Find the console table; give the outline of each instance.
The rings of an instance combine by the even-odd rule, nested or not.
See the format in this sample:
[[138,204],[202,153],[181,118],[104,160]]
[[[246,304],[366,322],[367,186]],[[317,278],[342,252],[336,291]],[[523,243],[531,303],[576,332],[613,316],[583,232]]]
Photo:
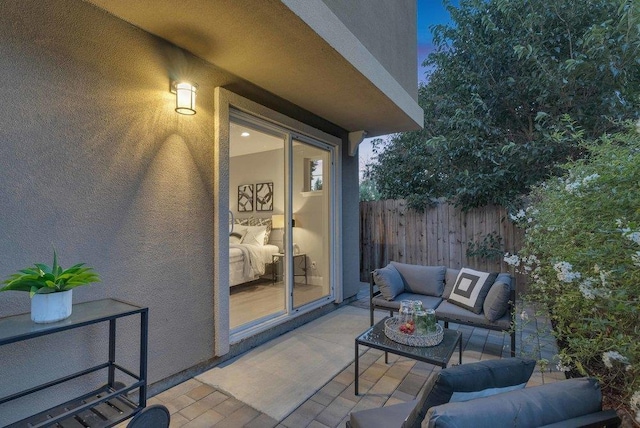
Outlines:
[[[97,365],[37,386],[29,386],[20,392],[0,398],[0,412],[4,403],[95,372],[106,369],[106,384],[96,390],[63,404],[10,425],[9,428],[26,427],[44,427],[57,426],[65,428],[70,427],[111,427],[135,415],[146,406],[147,378],[148,308],[112,299],[105,299],[73,305],[72,315],[66,319],[52,324],[38,324],[31,322],[30,313],[0,318],[0,346],[53,334],[58,334],[81,327],[104,322],[109,322],[108,353],[108,361]],[[116,363],[116,322],[119,318],[136,315],[140,316],[139,372],[135,374]],[[128,386],[115,381],[116,370],[136,380]],[[133,402],[128,395],[138,389],[138,403]]]
[[[294,280],[295,282],[295,277],[304,276],[305,284],[307,283],[307,257],[305,253],[293,254],[293,266]],[[272,254],[272,280],[274,283],[283,279],[284,277],[284,263],[285,253]]]

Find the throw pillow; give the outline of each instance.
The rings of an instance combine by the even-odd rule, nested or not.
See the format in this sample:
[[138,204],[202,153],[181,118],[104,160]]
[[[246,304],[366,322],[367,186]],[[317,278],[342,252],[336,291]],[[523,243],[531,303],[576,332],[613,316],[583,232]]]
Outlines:
[[398,295],[404,292],[404,284],[401,276],[394,266],[388,264],[386,267],[374,270],[373,275],[374,282],[378,287],[382,295],[386,300],[391,301]]
[[235,232],[237,231],[232,232],[229,237],[229,243],[232,244],[240,244],[246,232],[246,230],[241,232]]
[[512,358],[506,358],[497,360],[490,360],[450,367],[430,376],[419,396],[418,403],[403,424],[401,428],[419,428],[428,410],[432,407],[448,403],[452,401],[467,401],[481,395],[488,396],[515,389],[524,388],[530,377],[535,367],[536,361],[532,359]]
[[483,304],[492,284],[494,283],[498,273],[491,273],[473,270],[466,268],[462,268],[459,273],[455,284],[448,301],[454,304],[477,314],[481,313],[483,308]]
[[266,226],[246,226],[246,233],[242,241],[243,244],[258,246],[262,247],[264,244],[264,240],[266,232]]
[[444,282],[446,270],[446,266],[428,266],[400,263],[392,261],[390,264],[394,266],[401,275],[404,282],[404,289],[412,293],[438,297],[442,296],[444,289]]
[[234,223],[246,226],[266,226],[266,232],[265,232],[263,245],[267,245],[269,241],[272,228],[272,221],[273,220],[269,219],[251,217],[247,218],[236,218]]
[[493,322],[502,317],[508,311],[511,288],[511,278],[506,279],[500,274],[490,289],[483,304],[483,309],[485,317],[490,321]]
[[445,286],[443,294],[443,299],[449,299],[452,290],[456,282],[457,277],[459,273],[459,269],[447,268],[445,276]]

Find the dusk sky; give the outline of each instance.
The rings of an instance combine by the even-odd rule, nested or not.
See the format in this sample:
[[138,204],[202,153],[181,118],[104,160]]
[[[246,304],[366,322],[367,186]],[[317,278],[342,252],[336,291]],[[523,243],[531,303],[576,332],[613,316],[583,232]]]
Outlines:
[[[449,15],[443,5],[442,0],[417,0],[417,38],[418,46],[417,50],[418,60],[418,81],[424,82],[424,70],[422,63],[433,49],[432,38],[429,27],[434,24],[446,23],[449,22]],[[371,139],[365,139],[361,144],[359,149],[360,169],[362,172],[366,164],[372,160],[373,155],[371,145]],[[452,4],[457,5],[459,0],[450,0]]]

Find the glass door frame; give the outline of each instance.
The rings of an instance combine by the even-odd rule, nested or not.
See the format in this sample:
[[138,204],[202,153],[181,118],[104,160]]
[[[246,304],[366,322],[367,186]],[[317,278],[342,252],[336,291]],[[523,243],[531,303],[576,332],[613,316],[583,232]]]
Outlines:
[[[342,141],[338,138],[240,96],[218,86],[215,90],[215,111],[212,183],[214,216],[213,281],[214,292],[213,311],[214,337],[214,354],[219,357],[229,352],[230,344],[270,329],[277,325],[334,301],[338,303],[342,301],[342,253],[341,226],[340,153]],[[288,133],[287,146],[291,147],[292,139],[296,138],[302,141],[316,141],[331,148],[333,178],[330,195],[330,228],[333,241],[329,248],[331,293],[328,297],[293,310],[291,296],[287,300],[287,313],[238,334],[231,335],[229,328],[229,264],[228,241],[229,179],[229,132],[231,115],[237,115],[257,119],[259,123]],[[292,186],[291,177],[285,176],[287,195],[285,200],[290,201]],[[287,274],[290,278],[294,268],[290,262],[284,262]],[[290,150],[286,150],[286,161],[290,171],[292,164]],[[285,211],[286,218],[291,219],[291,202],[285,202],[288,206]],[[289,235],[292,227],[288,221]],[[293,245],[290,238],[287,245]]]

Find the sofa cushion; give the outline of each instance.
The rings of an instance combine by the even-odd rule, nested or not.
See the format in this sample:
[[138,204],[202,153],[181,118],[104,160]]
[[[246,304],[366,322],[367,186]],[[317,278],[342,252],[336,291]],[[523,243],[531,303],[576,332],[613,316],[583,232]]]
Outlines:
[[456,366],[445,369],[430,377],[418,398],[418,403],[405,422],[402,428],[418,428],[430,408],[448,403],[452,400],[461,401],[471,400],[479,396],[486,396],[508,391],[518,388],[524,388],[535,367],[535,360],[518,358],[507,358],[505,359],[484,361]]
[[457,277],[460,271],[459,269],[446,268],[445,277],[445,286],[443,294],[443,298],[448,299],[454,286],[456,282]]
[[510,275],[507,283],[501,273],[498,277],[490,289],[483,304],[483,311],[486,318],[490,321],[495,321],[503,316],[507,312],[509,305],[509,301],[511,293],[511,280]]
[[417,399],[404,403],[396,404],[384,407],[374,408],[351,413],[350,418],[350,424],[352,428],[391,427],[400,427],[417,403]]
[[374,282],[378,287],[383,297],[387,300],[393,300],[396,296],[404,291],[404,282],[398,270],[392,265],[387,265],[386,267],[377,269],[373,271],[373,276]]
[[537,427],[566,420],[583,415],[601,411],[601,394],[599,386],[595,379],[581,378],[556,382],[539,386],[527,388],[491,397],[482,398],[462,403],[454,402],[432,407],[428,412],[422,426],[432,428],[465,427],[490,427],[515,426],[520,428]]
[[504,314],[502,317],[494,321],[490,321],[482,314],[476,314],[458,306],[454,305],[448,301],[443,301],[436,309],[436,318],[466,324],[471,324],[478,327],[496,330],[509,330],[511,327],[511,317],[509,313]]
[[404,287],[406,291],[413,293],[439,297],[442,296],[444,289],[444,282],[446,270],[446,266],[428,266],[400,263],[392,261],[390,264],[394,266],[401,275],[404,281]]
[[435,309],[443,300],[441,297],[427,296],[420,294],[406,293],[402,293],[397,295],[395,300],[391,301],[387,301],[386,299],[378,297],[374,297],[372,300],[375,306],[380,307],[391,309],[399,312],[400,304],[401,300],[420,300],[423,304],[424,309]]
[[488,293],[498,274],[473,270],[468,268],[462,268],[459,273],[452,291],[449,297],[448,301],[478,314],[482,312],[484,301]]

